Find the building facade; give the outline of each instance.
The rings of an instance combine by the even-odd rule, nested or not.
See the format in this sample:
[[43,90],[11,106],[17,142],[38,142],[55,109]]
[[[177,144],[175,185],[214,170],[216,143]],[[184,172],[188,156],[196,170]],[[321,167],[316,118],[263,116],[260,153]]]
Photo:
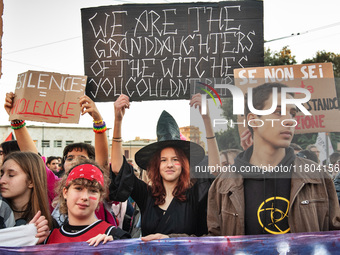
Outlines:
[[[61,126],[63,127],[55,126],[41,126],[29,125],[28,128],[30,134],[37,148],[38,152],[45,156],[62,156],[63,150],[66,145],[73,143],[82,142],[90,144],[94,146],[94,139],[95,135],[93,131],[92,127],[69,127]],[[145,146],[158,141],[155,139],[142,139],[137,137],[133,140],[122,142],[124,156],[128,159],[132,160],[135,167],[136,165],[134,160],[136,152]],[[205,145],[200,138],[201,133],[197,127],[189,126],[180,128],[181,132],[188,140],[200,144],[204,149]],[[10,125],[0,126],[0,141],[3,142],[10,134],[14,132]],[[109,154],[111,151],[112,141],[108,136],[109,146]],[[107,134],[109,134],[109,130],[108,128]]]
[[141,139],[140,137],[136,137],[135,140],[134,140],[123,142],[122,146],[123,148],[123,153],[126,158],[127,159],[131,159],[134,167],[137,168],[137,166],[135,162],[135,155],[137,151],[138,151],[145,146],[155,142],[158,140],[154,139]]
[[[92,127],[70,127],[48,126],[37,126],[31,125],[27,127],[33,140],[36,145],[38,152],[45,156],[62,156],[63,150],[65,146],[69,144],[78,142],[82,142],[94,145],[94,139],[95,135],[93,131]],[[0,126],[0,137],[2,142],[6,139],[11,132],[14,134],[14,132],[9,125],[4,126]]]
[[187,140],[198,144],[202,146],[205,150],[205,144],[201,139],[201,132],[198,127],[192,126],[188,126],[184,127],[180,127],[179,129],[183,136],[185,136]]

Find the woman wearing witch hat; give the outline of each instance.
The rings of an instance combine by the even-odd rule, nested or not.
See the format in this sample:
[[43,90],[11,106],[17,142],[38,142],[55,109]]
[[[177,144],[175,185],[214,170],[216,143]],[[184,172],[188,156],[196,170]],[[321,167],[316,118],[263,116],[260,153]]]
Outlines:
[[141,222],[142,236],[158,233],[165,235],[173,234],[202,235],[206,233],[206,202],[208,190],[211,182],[198,181],[193,184],[190,179],[190,172],[189,159],[192,166],[196,165],[204,158],[205,154],[204,149],[197,144],[192,142],[181,140],[178,125],[170,114],[164,111],[160,117],[157,126],[157,133],[158,141],[139,150],[135,156],[135,160],[138,166],[147,170],[150,180],[149,185],[135,177],[133,168],[122,155],[121,125],[126,110],[130,106],[129,99],[126,95],[121,95],[114,104],[115,112],[115,118],[112,145],[111,160],[112,171],[115,175],[111,175],[112,181],[110,188],[110,198],[116,201],[121,201],[125,200],[130,196],[135,200],[141,211]]

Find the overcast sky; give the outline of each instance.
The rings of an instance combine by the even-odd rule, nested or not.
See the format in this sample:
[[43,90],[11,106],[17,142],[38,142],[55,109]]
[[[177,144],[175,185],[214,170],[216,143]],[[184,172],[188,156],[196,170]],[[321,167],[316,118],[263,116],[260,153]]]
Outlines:
[[[3,107],[5,92],[14,91],[17,74],[31,70],[58,72],[67,74],[84,75],[81,21],[80,8],[134,3],[138,1],[78,0],[4,0],[4,5],[2,49],[3,53],[2,62],[2,76],[0,80],[0,109],[0,125],[8,124],[7,117]],[[340,1],[336,0],[264,0],[264,40],[270,40],[300,33],[300,35],[278,40],[264,44],[274,50],[279,50],[287,44],[299,63],[306,58],[312,58],[318,50],[323,50],[340,53],[340,17],[339,13]],[[166,109],[174,116],[180,126],[186,126],[190,124],[189,111],[189,102],[185,100],[170,101],[133,103],[125,118],[123,136],[124,140],[134,139],[137,135],[143,138],[156,138],[155,129],[158,118],[162,110]],[[113,123],[113,102],[109,103],[99,103],[98,106],[109,128]],[[91,117],[81,117],[79,126],[92,126]],[[169,3],[178,1],[155,1],[150,0],[137,2]],[[30,124],[41,125],[37,122],[28,122]],[[179,1],[182,2],[196,2],[198,1]]]

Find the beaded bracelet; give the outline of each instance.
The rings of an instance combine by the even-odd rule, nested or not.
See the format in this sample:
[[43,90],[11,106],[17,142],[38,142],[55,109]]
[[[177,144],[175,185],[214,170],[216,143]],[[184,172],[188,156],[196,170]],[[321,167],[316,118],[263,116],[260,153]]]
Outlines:
[[99,125],[96,125],[96,123],[93,124],[93,131],[96,133],[104,133],[107,129],[105,121],[102,121],[103,124]]
[[18,120],[16,121],[11,121],[11,125],[12,129],[16,130],[21,128],[25,126],[26,125],[25,120]]
[[102,119],[98,121],[93,120],[93,123],[96,124],[100,124],[104,122]]

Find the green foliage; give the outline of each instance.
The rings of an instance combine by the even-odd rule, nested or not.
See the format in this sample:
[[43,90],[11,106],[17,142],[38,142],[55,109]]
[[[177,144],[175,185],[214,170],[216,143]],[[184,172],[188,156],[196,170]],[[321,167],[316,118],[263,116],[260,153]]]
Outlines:
[[318,51],[315,56],[311,59],[307,59],[303,61],[302,60],[302,64],[315,63],[324,63],[329,62],[333,63],[333,69],[335,78],[336,77],[340,77],[340,54],[336,54],[332,52],[320,51]]
[[334,132],[330,133],[330,138],[334,151],[337,151],[337,143],[340,142],[340,132]]
[[[230,127],[229,122],[227,131],[219,132],[216,135],[217,142],[220,150],[229,149],[233,148],[236,149],[242,149],[240,145],[240,141],[239,134],[237,126],[233,128]],[[237,120],[237,115],[233,115],[233,111],[232,98],[224,98],[222,102],[222,114],[227,120],[231,120],[234,122],[238,121]]]
[[240,145],[240,140],[237,126],[233,128],[228,128],[228,130],[226,131],[216,133],[216,137],[218,145],[220,152],[221,150],[230,149],[242,149]]
[[273,52],[269,49],[271,48],[265,49],[264,56],[264,65],[267,66],[287,65],[297,64],[296,63],[295,57],[296,56],[292,55],[291,50],[287,47],[289,46],[285,46],[278,52]]
[[230,119],[232,119],[235,123],[237,119],[237,115],[233,115],[233,102],[232,98],[223,98],[222,105],[221,110],[222,108],[222,113],[225,118],[229,120]]
[[299,145],[304,149],[310,144],[315,144],[317,137],[318,134],[316,133],[309,133],[307,134],[295,134],[293,139],[292,142],[293,143],[295,143]]
[[303,61],[302,60],[302,64],[316,63],[324,63],[329,62],[333,63],[333,69],[335,80],[336,90],[338,99],[339,101],[340,95],[340,54],[336,54],[332,52],[320,51],[318,51],[315,56],[311,59],[307,59]]
[[[317,139],[318,133],[310,133],[308,134],[298,134],[294,135],[294,137],[292,141],[292,143],[295,143],[299,145],[304,149],[305,149],[307,145],[311,144],[315,144]],[[333,147],[334,151],[337,151],[337,143],[340,142],[340,132],[331,132],[333,133],[329,133],[331,142]]]

